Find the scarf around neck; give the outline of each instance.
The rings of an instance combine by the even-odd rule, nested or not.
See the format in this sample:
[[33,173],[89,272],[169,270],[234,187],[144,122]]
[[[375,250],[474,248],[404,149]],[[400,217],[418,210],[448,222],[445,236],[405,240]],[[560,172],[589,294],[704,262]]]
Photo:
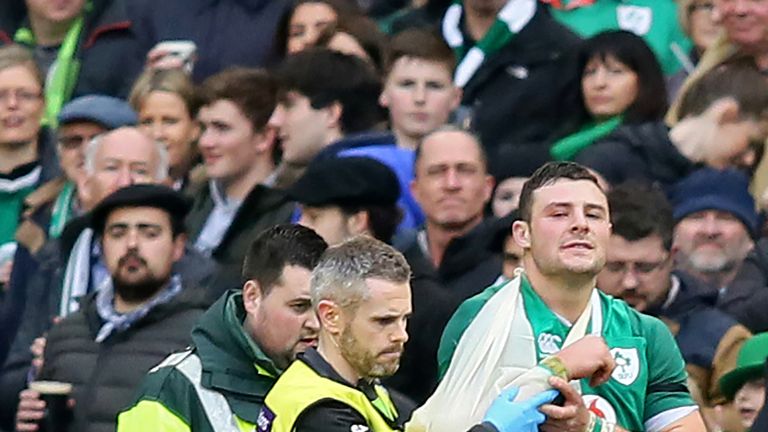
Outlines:
[[99,315],[104,322],[95,339],[96,343],[101,343],[112,334],[118,332],[122,332],[128,329],[135,323],[146,316],[152,309],[161,304],[165,304],[169,302],[182,290],[182,286],[180,276],[174,274],[168,284],[157,293],[149,300],[136,309],[124,314],[118,313],[114,308],[114,300],[115,296],[113,284],[111,278],[107,278],[97,292],[96,301],[96,308]]
[[559,161],[568,160],[573,160],[578,153],[590,146],[596,141],[606,136],[615,130],[621,124],[623,119],[621,115],[618,115],[601,122],[590,122],[586,124],[578,131],[561,139],[554,143],[550,149],[550,154],[554,159]]
[[442,32],[445,40],[453,50],[459,63],[454,74],[454,83],[459,87],[464,87],[483,63],[486,58],[494,54],[511,41],[530,21],[536,12],[537,0],[508,0],[497,15],[495,21],[483,37],[472,46],[465,39],[461,28],[461,24],[464,12],[462,0],[454,0],[453,4],[447,9],[442,22]]

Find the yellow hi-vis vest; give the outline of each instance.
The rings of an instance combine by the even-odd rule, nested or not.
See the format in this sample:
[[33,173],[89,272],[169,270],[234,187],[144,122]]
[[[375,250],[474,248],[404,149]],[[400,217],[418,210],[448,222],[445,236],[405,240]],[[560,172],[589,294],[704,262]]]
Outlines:
[[371,402],[362,391],[321,376],[301,360],[294,362],[280,377],[265,399],[265,404],[257,421],[257,431],[262,432],[293,432],[296,420],[306,409],[322,400],[336,400],[355,409],[366,421],[372,432],[386,432],[403,430],[396,425],[397,411],[385,388],[380,385],[374,385],[378,398]]

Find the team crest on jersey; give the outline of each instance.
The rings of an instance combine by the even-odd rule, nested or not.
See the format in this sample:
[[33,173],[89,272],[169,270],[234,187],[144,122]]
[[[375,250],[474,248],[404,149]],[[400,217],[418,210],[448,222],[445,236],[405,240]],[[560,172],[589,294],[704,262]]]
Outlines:
[[586,404],[588,410],[600,418],[612,423],[617,423],[616,411],[608,401],[599,395],[584,395],[582,396],[585,406]]
[[648,7],[628,5],[624,5],[620,6],[617,6],[617,18],[619,29],[630,31],[638,36],[642,36],[648,33],[652,24],[653,14],[652,9]]
[[610,351],[615,361],[616,365],[611,377],[622,384],[629,386],[637,379],[640,371],[640,362],[638,353],[636,348],[612,348]]
[[562,337],[548,333],[541,333],[538,337],[538,344],[540,352],[543,354],[549,355],[554,354],[560,351],[560,346],[562,343]]

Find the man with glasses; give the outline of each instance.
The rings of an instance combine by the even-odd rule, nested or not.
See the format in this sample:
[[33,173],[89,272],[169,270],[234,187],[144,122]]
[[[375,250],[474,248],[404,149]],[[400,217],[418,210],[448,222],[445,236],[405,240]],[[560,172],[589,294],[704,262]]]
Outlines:
[[650,186],[628,183],[615,188],[607,195],[611,212],[612,234],[609,239],[605,266],[596,279],[598,288],[607,293],[623,299],[637,311],[661,318],[670,328],[682,353],[689,376],[702,392],[704,407],[724,403],[717,384],[720,377],[734,367],[739,348],[750,335],[749,331],[729,316],[713,307],[718,295],[716,288],[704,286],[694,278],[681,271],[673,271],[673,256],[672,241],[674,224],[672,209],[662,192]]
[[75,193],[77,183],[84,180],[85,145],[94,137],[105,132],[125,126],[131,126],[137,124],[137,115],[125,101],[112,97],[100,95],[89,95],[74,99],[65,105],[58,117],[59,124],[56,134],[56,147],[63,176],[50,181],[31,194],[26,201],[28,221],[37,225],[41,231],[27,231],[33,228],[22,225],[24,239],[29,239],[28,247],[33,254],[42,244],[41,240],[45,240],[46,236],[57,238],[68,221],[82,212]]

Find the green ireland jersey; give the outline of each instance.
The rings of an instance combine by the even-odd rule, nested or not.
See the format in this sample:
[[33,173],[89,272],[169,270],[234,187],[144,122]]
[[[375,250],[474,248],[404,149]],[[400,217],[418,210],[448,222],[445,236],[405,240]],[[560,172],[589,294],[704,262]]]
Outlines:
[[[586,332],[600,335],[604,338],[616,362],[616,366],[609,382],[594,388],[590,387],[586,378],[580,382],[584,401],[590,411],[630,431],[658,431],[697,409],[686,387],[687,376],[684,367],[684,362],[673,338],[666,326],[658,319],[638,313],[622,301],[597,292],[593,295],[591,319]],[[571,325],[551,311],[523,276],[520,286],[525,312],[532,328],[538,361],[559,351],[569,332]],[[481,294],[466,301],[459,309],[449,323],[442,338],[438,355],[441,375],[447,370],[450,360],[462,334],[492,295],[506,285],[500,284],[489,288]]]
[[[552,16],[557,20],[581,36],[587,38],[605,30],[618,29],[630,31],[643,38],[654,52],[665,74],[673,74],[681,68],[680,57],[687,57],[693,45],[682,30],[678,20],[677,5],[674,0],[597,0],[593,4],[570,9],[550,8]],[[564,1],[565,6],[570,3]]]

